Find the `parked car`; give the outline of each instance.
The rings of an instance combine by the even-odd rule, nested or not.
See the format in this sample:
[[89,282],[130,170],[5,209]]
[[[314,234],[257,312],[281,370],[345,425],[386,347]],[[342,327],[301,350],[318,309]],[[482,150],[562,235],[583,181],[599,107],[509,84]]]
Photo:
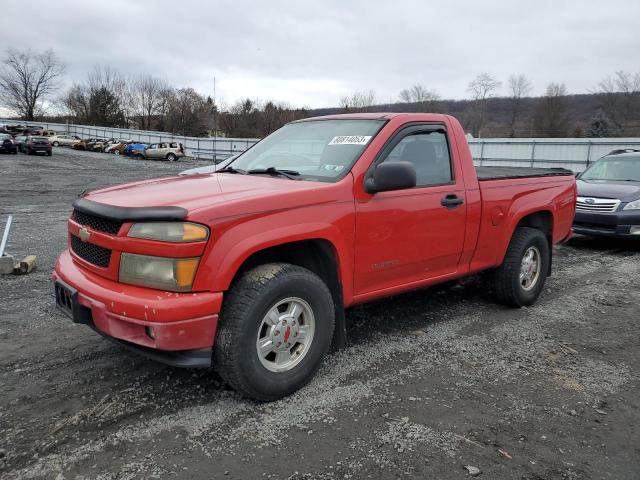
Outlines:
[[616,150],[595,162],[587,169],[578,176],[576,213],[573,227],[575,232],[586,235],[612,237],[640,238],[640,150]]
[[18,150],[17,146],[12,135],[5,133],[0,133],[0,152],[5,153],[9,153],[16,154]]
[[14,137],[14,141],[19,152],[26,153],[26,145],[27,139],[28,137],[24,135],[18,135]]
[[48,156],[52,156],[52,148],[48,138],[40,136],[27,136],[25,141],[24,152],[29,155],[40,153],[44,153]]
[[96,144],[104,141],[104,139],[94,138],[90,138],[86,139],[83,139],[76,143],[72,145],[72,148],[78,150],[85,150],[89,151],[93,150],[94,145]]
[[135,157],[142,159],[146,158],[144,155],[145,149],[150,145],[143,143],[139,143],[133,142],[128,144],[122,149],[121,154],[128,156]]
[[[295,392],[312,378],[332,344],[345,345],[345,307],[485,271],[498,300],[514,308],[533,304],[543,291],[552,263],[553,245],[569,239],[575,210],[576,181],[572,171],[562,169],[475,167],[461,124],[451,116],[435,114],[397,114],[369,113],[312,118],[290,123],[263,139],[216,174],[170,177],[95,190],[74,201],[74,212],[68,222],[69,245],[57,260],[53,277],[57,306],[77,323],[83,323],[121,345],[178,367],[214,366],[231,386],[246,396],[267,402]],[[282,156],[294,143],[298,154]]]
[[22,132],[23,135],[28,136],[41,136],[41,133],[44,129],[44,127],[38,126],[27,126]]
[[57,132],[53,130],[45,129],[44,129],[40,131],[39,135],[42,136],[49,137],[53,137],[57,135]]
[[25,131],[25,126],[21,125],[6,125],[5,128],[6,130],[14,135],[23,135],[24,129]]
[[120,139],[109,143],[109,144],[105,146],[104,151],[106,153],[116,153],[117,149],[119,155],[121,152],[121,148],[124,148],[125,145],[132,142],[129,140]]
[[144,150],[143,155],[145,159],[166,159],[170,161],[175,161],[185,156],[182,144],[175,142],[162,142],[150,145]]
[[82,140],[78,136],[74,136],[65,134],[58,134],[53,136],[49,137],[49,140],[52,145],[56,147],[61,146],[72,146],[75,144],[80,142]]

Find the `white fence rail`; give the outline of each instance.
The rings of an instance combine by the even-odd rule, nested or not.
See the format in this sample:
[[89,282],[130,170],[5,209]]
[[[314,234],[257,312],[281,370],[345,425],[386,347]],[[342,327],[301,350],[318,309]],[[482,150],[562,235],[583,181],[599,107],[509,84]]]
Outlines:
[[[521,166],[544,167],[563,167],[577,172],[583,170],[592,162],[616,149],[640,149],[640,138],[569,138],[547,139],[538,138],[504,139],[477,139],[469,138],[469,143],[475,164],[485,166]],[[81,137],[116,138],[138,141],[146,143],[155,143],[163,141],[177,141],[182,143],[186,150],[186,154],[193,157],[211,160],[218,160],[243,151],[256,143],[259,139],[228,138],[220,137],[212,138],[188,137],[162,132],[43,122],[18,122],[14,120],[0,119],[0,124],[10,124],[35,125]]]
[[219,160],[240,152],[244,151],[257,142],[259,139],[232,138],[218,137],[213,138],[181,136],[165,132],[150,131],[93,126],[44,122],[28,122],[4,119],[0,119],[0,124],[18,124],[28,126],[38,126],[53,130],[60,133],[65,133],[83,138],[113,138],[137,141],[144,143],[155,143],[169,141],[174,141],[182,143],[188,156],[211,160]]
[[469,139],[470,148],[476,165],[489,166],[524,166],[552,168],[557,167],[567,168],[576,172],[582,171],[596,160],[616,149],[640,149],[640,138],[575,138],[541,139]]

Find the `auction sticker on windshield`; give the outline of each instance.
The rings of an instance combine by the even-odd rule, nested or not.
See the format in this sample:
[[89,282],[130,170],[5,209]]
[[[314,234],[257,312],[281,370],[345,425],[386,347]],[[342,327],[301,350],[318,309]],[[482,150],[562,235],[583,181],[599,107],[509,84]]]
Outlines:
[[352,136],[336,136],[330,141],[328,145],[364,145],[368,143],[368,142],[373,136],[350,135]]

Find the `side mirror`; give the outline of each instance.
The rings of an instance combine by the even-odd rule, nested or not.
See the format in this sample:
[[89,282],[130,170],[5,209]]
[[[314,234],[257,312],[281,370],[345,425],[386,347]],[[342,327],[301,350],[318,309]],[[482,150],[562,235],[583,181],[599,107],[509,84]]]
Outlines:
[[416,173],[415,168],[412,163],[405,161],[398,161],[394,162],[384,162],[378,165],[375,169],[372,176],[368,178],[365,183],[365,190],[369,193],[373,193],[412,188],[416,186]]

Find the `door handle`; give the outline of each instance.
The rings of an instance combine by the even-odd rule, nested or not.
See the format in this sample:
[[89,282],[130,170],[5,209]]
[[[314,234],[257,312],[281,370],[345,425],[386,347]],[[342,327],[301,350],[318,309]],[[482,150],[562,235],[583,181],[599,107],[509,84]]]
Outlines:
[[447,208],[448,209],[453,209],[464,203],[464,199],[454,194],[449,194],[447,195],[441,199],[441,205]]

